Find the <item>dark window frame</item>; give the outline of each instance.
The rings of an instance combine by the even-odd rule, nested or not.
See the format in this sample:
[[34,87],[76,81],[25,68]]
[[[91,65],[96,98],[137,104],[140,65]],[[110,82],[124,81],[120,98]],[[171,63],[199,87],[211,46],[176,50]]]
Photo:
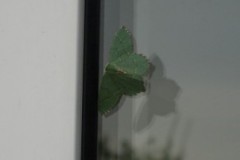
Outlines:
[[81,160],[97,160],[98,124],[98,92],[99,70],[99,59],[100,41],[99,43],[100,35],[100,14],[101,0],[85,0],[84,13],[84,37],[83,66],[82,99],[82,116],[81,139]]

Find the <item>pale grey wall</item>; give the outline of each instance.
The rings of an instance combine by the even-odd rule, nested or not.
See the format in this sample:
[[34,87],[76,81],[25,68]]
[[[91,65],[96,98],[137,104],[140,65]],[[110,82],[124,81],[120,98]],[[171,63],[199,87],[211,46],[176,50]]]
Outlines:
[[[190,118],[193,122],[193,128],[189,138],[186,159],[192,159],[197,160],[206,159],[213,160],[238,159],[240,155],[240,143],[237,138],[240,133],[240,105],[239,101],[240,95],[240,74],[239,70],[240,66],[240,22],[239,18],[240,12],[240,2],[235,0],[223,1],[225,0],[153,0],[149,1],[141,0],[135,0],[135,27],[134,29],[138,46],[138,51],[149,55],[150,56],[155,55],[161,62],[164,69],[163,78],[174,81],[175,85],[168,87],[169,83],[165,84],[161,77],[152,79],[151,83],[154,93],[147,97],[148,104],[152,104],[150,109],[155,110],[154,115],[161,115],[161,111],[170,104],[160,99],[175,101],[176,108],[179,112],[182,119],[180,127],[183,128],[186,120]],[[149,134],[149,135],[159,137],[159,143],[163,143],[162,137],[166,137],[164,129],[168,124],[166,121],[171,117],[155,116],[151,125],[146,132],[137,134],[137,136]],[[173,88],[176,84],[180,87],[180,91],[177,97],[173,94],[175,89]],[[158,87],[158,92],[155,91]],[[154,103],[157,106],[153,107]],[[136,138],[138,140],[143,138]]]
[[[75,114],[76,110],[77,49],[78,23],[78,0],[11,0],[1,0],[0,5],[0,88],[0,160],[74,160],[75,153],[75,122],[76,118]],[[80,13],[82,8],[80,4]]]

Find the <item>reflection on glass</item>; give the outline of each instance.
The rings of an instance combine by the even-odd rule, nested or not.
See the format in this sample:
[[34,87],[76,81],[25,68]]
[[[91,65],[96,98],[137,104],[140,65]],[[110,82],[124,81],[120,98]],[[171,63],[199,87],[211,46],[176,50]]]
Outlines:
[[[158,153],[154,156],[150,153],[146,152],[139,153],[130,143],[129,141],[125,140],[122,141],[120,145],[121,152],[119,153],[116,152],[109,147],[109,143],[110,139],[106,136],[103,136],[99,143],[99,151],[101,154],[101,158],[104,160],[111,160],[115,159],[122,160],[184,160],[187,139],[189,135],[191,127],[191,121],[189,121],[186,128],[180,144],[181,145],[179,150],[177,154],[173,154],[172,152],[174,145],[174,137],[177,127],[179,120],[177,115],[174,119],[170,129],[169,130],[168,135],[166,138],[166,142],[164,146],[160,148],[159,149]],[[148,142],[150,145],[154,143],[155,139],[154,137],[149,137]]]

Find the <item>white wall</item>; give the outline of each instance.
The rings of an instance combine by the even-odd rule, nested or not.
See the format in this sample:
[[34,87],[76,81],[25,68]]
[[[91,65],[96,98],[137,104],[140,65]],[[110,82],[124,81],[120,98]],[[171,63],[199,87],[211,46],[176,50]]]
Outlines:
[[[1,0],[0,3],[0,110],[0,160],[73,160],[75,155],[75,125],[77,69],[77,64],[78,14],[78,0]],[[80,3],[80,13],[82,7]]]

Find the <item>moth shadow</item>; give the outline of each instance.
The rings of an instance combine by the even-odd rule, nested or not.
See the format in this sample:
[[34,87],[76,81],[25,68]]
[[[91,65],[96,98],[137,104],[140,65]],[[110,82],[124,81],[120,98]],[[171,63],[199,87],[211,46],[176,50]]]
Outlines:
[[165,69],[163,64],[160,58],[155,54],[152,58],[150,58],[152,63],[152,67],[149,76],[149,83],[147,87],[146,98],[136,116],[135,122],[134,125],[134,130],[136,131],[140,131],[149,127],[150,127],[154,119],[158,116],[166,116],[172,113],[176,113],[176,100],[181,90],[178,84],[173,80],[166,77],[165,73]]

